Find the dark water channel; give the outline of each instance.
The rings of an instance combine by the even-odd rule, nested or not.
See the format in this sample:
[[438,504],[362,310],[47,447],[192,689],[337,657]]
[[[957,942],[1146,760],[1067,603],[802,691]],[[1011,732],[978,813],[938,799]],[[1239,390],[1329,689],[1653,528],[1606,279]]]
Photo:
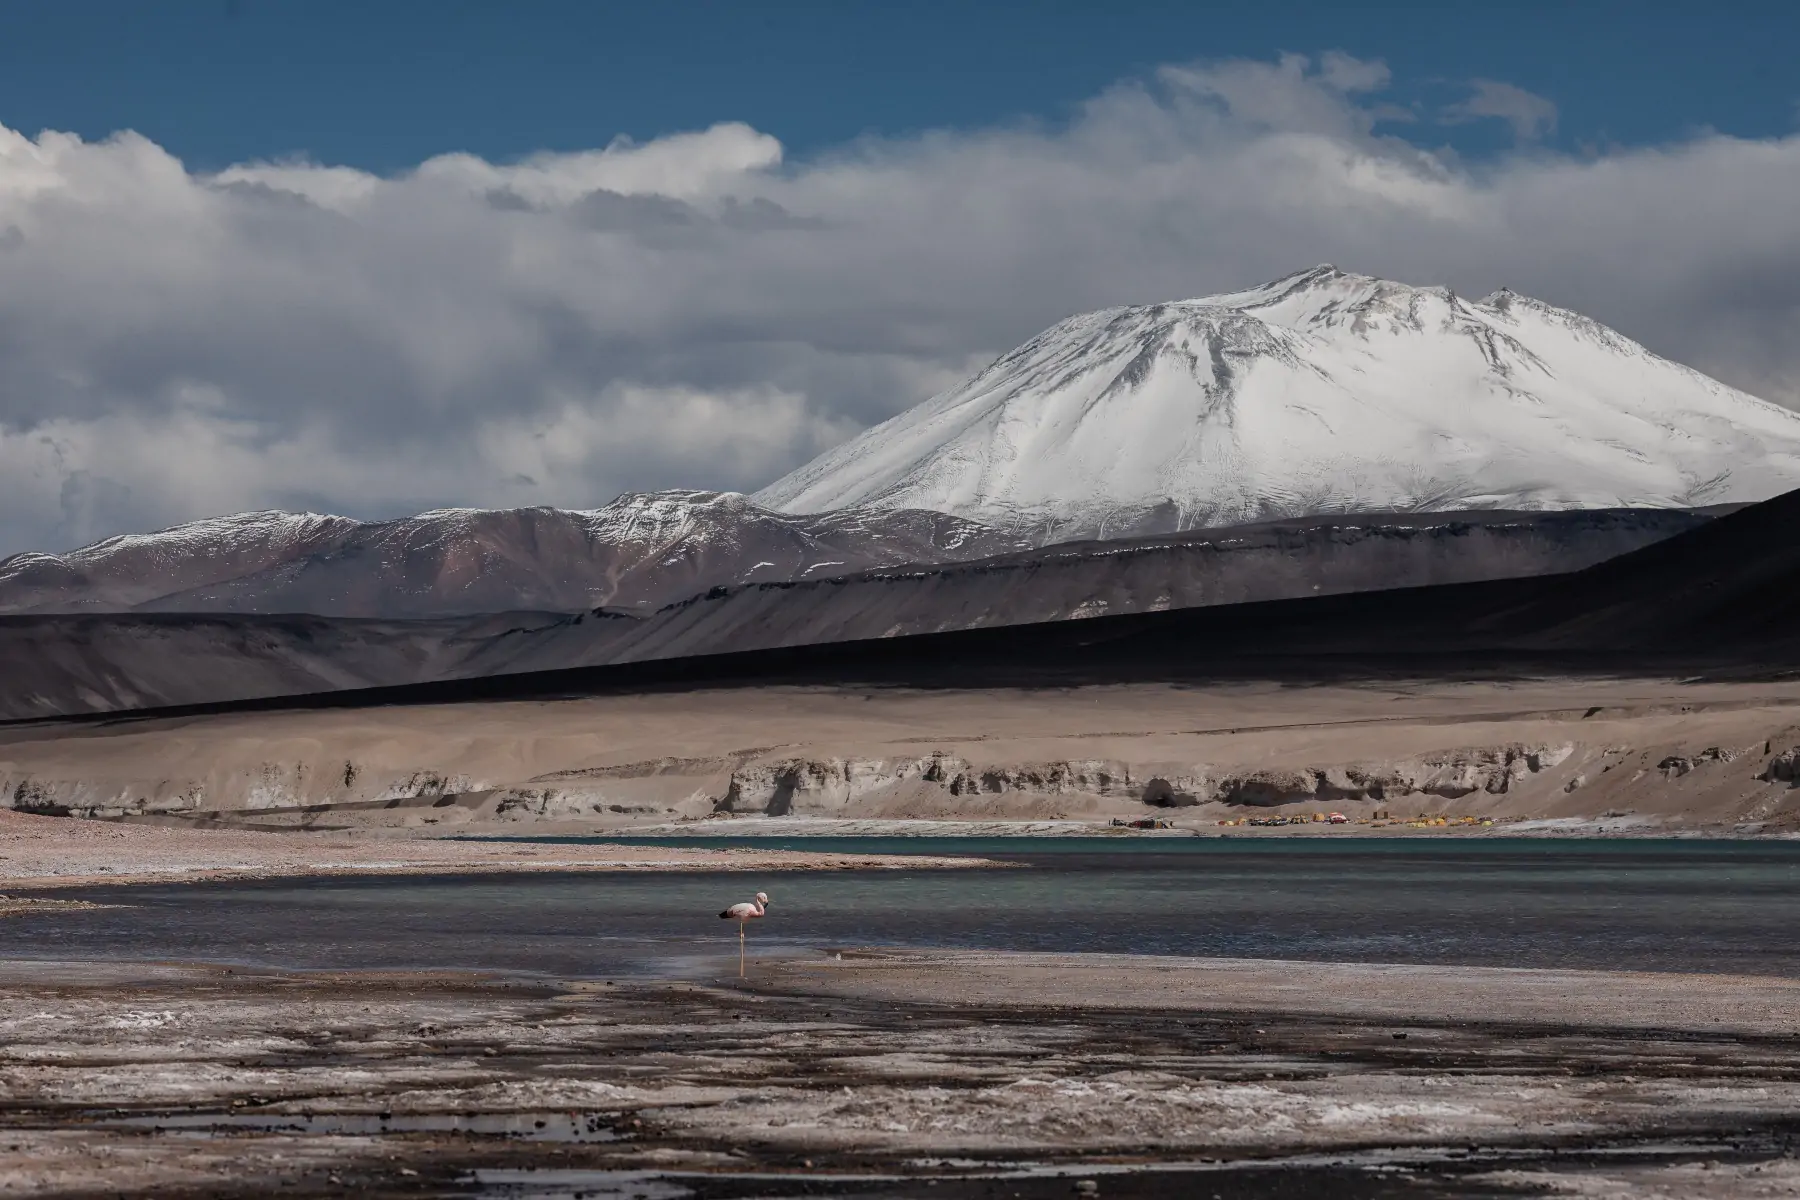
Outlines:
[[625,977],[713,970],[736,949],[733,928],[715,914],[761,888],[773,896],[770,916],[751,926],[752,951],[790,953],[840,946],[967,947],[1358,961],[1740,972],[1800,977],[1800,843],[1612,840],[1240,839],[865,839],[798,841],[817,848],[1004,856],[1018,866],[999,869],[746,874],[699,872],[322,879],[82,889],[68,894],[131,907],[18,917],[0,923],[0,953],[7,957],[214,961],[306,968],[432,967],[501,969],[590,977]]

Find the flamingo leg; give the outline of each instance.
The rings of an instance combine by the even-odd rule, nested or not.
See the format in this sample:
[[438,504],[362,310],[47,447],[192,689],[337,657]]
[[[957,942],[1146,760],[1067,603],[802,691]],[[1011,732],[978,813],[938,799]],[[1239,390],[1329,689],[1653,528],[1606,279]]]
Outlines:
[[745,978],[745,962],[744,955],[746,922],[740,920],[740,979]]

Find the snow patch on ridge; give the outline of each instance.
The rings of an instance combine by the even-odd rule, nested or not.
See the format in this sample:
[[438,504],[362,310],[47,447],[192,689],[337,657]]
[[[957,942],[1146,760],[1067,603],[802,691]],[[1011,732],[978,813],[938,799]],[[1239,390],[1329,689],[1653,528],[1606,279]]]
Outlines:
[[808,516],[768,511],[738,493],[683,490],[627,495],[592,510],[442,508],[394,521],[362,522],[343,517],[267,512],[210,518],[151,533],[118,536],[60,556],[25,552],[0,561],[0,612],[191,611],[310,612],[344,616],[430,616],[525,609],[569,613],[606,605],[647,609],[723,584],[820,576],[912,562],[938,562],[1023,549],[1025,542],[959,517],[883,507]]

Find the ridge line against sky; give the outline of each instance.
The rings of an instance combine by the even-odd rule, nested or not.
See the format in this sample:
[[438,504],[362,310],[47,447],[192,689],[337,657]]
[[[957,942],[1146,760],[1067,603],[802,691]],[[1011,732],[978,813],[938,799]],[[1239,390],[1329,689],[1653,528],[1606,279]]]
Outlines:
[[[1114,304],[1185,298],[1254,285],[1317,262],[1478,296],[1504,285],[1593,316],[1658,351],[1781,404],[1800,405],[1800,219],[1800,137],[1694,133],[1659,145],[1556,149],[1560,100],[1490,77],[1435,82],[1445,99],[1423,111],[1383,62],[1326,52],[1157,66],[1106,87],[1057,120],[859,138],[794,157],[774,135],[735,121],[633,143],[597,137],[594,150],[488,159],[451,153],[388,174],[294,160],[191,169],[150,138],[130,132],[100,140],[0,130],[0,553],[71,545],[215,513],[280,506],[375,518],[456,505],[597,507],[622,491],[671,486],[753,489],[861,428],[927,397],[1063,316]],[[1481,127],[1498,140],[1483,154],[1396,136],[1426,126],[1438,132]]]

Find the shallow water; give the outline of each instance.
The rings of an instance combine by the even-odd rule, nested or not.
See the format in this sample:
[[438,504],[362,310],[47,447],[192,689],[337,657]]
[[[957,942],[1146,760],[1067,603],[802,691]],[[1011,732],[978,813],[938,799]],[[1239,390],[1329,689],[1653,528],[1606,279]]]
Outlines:
[[814,848],[1003,855],[1021,866],[1001,869],[738,873],[696,872],[318,879],[82,889],[70,894],[133,907],[14,917],[0,925],[0,952],[9,957],[204,960],[302,968],[397,967],[487,968],[602,978],[711,972],[736,954],[734,927],[718,919],[719,909],[760,889],[773,894],[769,918],[750,926],[752,953],[793,953],[838,946],[966,947],[1362,961],[1740,972],[1800,976],[1800,843],[1608,840],[1244,839],[904,839],[805,839]]

